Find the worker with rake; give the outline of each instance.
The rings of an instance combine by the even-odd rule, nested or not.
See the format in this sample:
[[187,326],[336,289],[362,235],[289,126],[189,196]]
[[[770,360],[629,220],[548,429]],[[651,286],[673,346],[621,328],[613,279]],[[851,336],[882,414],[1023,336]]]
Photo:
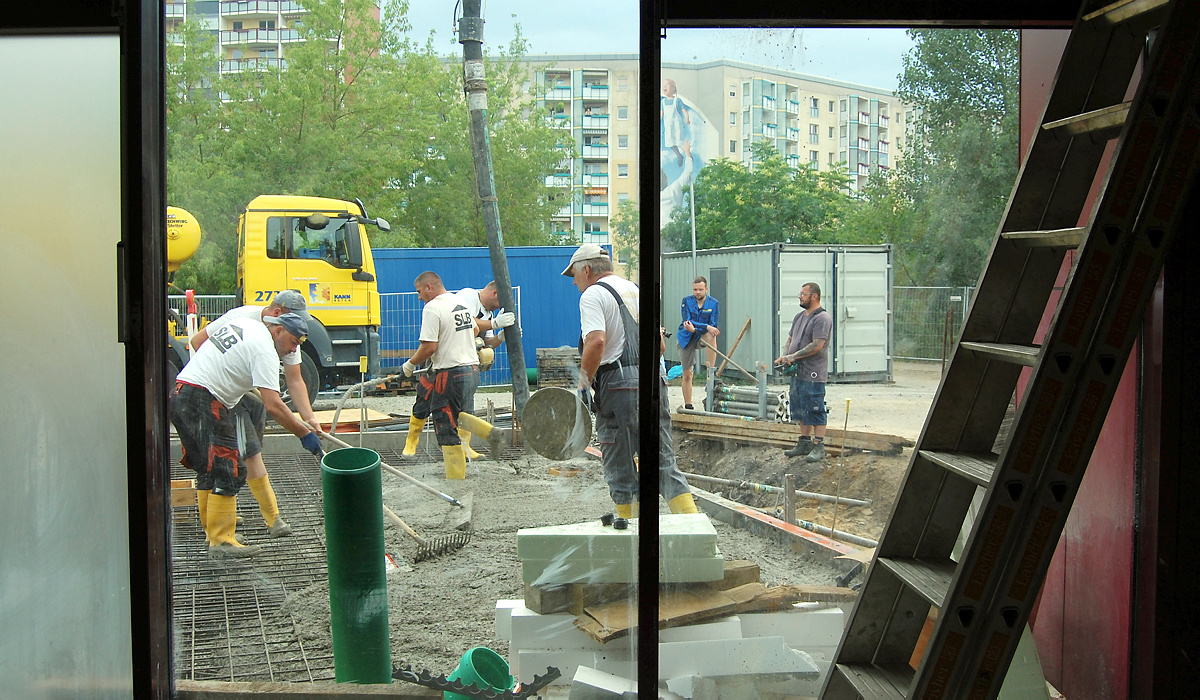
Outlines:
[[416,443],[425,419],[432,416],[438,443],[442,447],[446,479],[464,479],[466,475],[466,454],[458,431],[460,427],[487,440],[492,458],[497,460],[508,441],[503,431],[464,410],[464,399],[472,394],[479,381],[478,357],[475,344],[476,328],[475,319],[470,310],[446,289],[439,275],[427,270],[417,277],[414,283],[419,298],[424,304],[418,350],[401,366],[405,375],[412,378],[420,364],[431,359],[430,369],[422,371],[417,383],[417,401],[413,408],[405,454],[415,454]]
[[[261,545],[244,545],[236,540],[236,496],[252,470],[251,463],[257,463],[263,474],[261,445],[266,413],[299,438],[304,447],[318,457],[322,454],[318,436],[285,405],[279,394],[279,359],[302,344],[308,332],[306,320],[292,312],[262,319],[234,319],[214,330],[179,374],[170,398],[170,418],[181,440],[182,464],[197,473],[197,496],[201,522],[206,532],[210,556],[247,557],[261,552]],[[263,398],[257,409],[235,410],[241,400],[256,389]],[[268,527],[278,520],[277,509],[273,520],[268,520]]]
[[[639,392],[638,316],[640,308],[640,291],[637,285],[614,274],[612,260],[597,244],[584,244],[576,250],[562,274],[571,278],[581,293],[580,306],[582,348],[579,387],[584,392],[594,391],[594,409],[605,477],[619,517],[628,519],[639,516],[639,481],[634,458],[639,442],[638,396]],[[659,491],[673,513],[698,513],[686,480],[677,468],[670,432],[670,418],[665,388],[661,393],[658,427],[660,434]],[[665,385],[665,372],[659,372]]]

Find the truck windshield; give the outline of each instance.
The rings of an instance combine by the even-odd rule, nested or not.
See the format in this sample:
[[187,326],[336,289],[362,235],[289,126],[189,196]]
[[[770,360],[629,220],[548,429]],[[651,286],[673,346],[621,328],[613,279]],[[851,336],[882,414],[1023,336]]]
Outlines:
[[347,244],[348,232],[359,225],[355,219],[344,217],[331,217],[328,225],[322,229],[308,229],[303,227],[303,217],[269,217],[267,224],[267,254],[269,258],[305,259],[322,260],[336,267],[343,268],[354,268],[350,261]]

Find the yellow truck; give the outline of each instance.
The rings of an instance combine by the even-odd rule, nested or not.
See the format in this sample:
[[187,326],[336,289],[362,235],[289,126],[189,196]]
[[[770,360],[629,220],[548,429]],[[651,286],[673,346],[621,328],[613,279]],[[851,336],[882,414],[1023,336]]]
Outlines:
[[309,196],[261,195],[253,199],[239,217],[236,303],[267,306],[278,292],[287,289],[298,289],[305,297],[310,320],[308,338],[302,347],[302,372],[311,401],[319,390],[360,382],[360,357],[367,357],[367,374],[379,374],[381,309],[367,225],[389,232],[391,225],[383,218],[369,218],[360,200],[351,201]]

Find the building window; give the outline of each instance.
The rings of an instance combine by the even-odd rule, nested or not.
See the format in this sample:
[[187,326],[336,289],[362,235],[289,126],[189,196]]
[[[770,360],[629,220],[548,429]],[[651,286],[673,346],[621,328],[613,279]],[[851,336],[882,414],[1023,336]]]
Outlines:
[[629,168],[628,164],[618,164],[618,178],[627,178],[629,173]]
[[736,84],[730,84],[729,87],[729,96],[732,97],[736,97]]
[[819,155],[818,151],[810,150],[809,153],[809,161],[810,165],[813,169],[817,169],[819,164]]
[[847,110],[847,101],[845,100],[840,100],[840,111],[842,112],[846,112]]
[[828,126],[828,136],[830,139],[834,138],[834,127],[830,126],[829,128]]
[[736,125],[736,112],[729,112],[729,124],[732,125]]
[[898,137],[896,139],[896,143],[897,149],[901,149],[902,147],[901,139],[902,138]]
[[267,30],[271,30],[275,29],[275,20],[265,20],[259,22],[259,29]]
[[846,152],[844,151],[839,151],[839,162],[845,162],[847,158],[846,157]]
[[617,194],[617,199],[618,203],[628,201],[630,196],[628,192],[621,192]]
[[620,76],[617,80],[618,91],[627,91],[629,87],[629,80],[627,76]]
[[840,128],[840,137],[844,139],[847,135],[847,126],[843,124]]
[[810,143],[815,144],[819,143],[819,135],[818,128],[819,128],[817,124],[810,124],[809,133],[809,139]]
[[617,118],[620,120],[624,120],[628,119],[628,106],[618,106],[617,111]]
[[828,156],[828,165],[832,167],[835,163],[834,158],[834,153],[829,151]]
[[628,149],[628,135],[618,135],[618,148],[624,149]]
[[242,30],[243,28],[243,22],[241,21],[234,21],[233,24],[232,29],[236,31],[237,30]]
[[830,100],[828,103],[828,111],[831,113],[835,112],[834,111],[834,101]]
[[819,118],[819,102],[818,98],[814,97],[810,99],[810,118]]
[[730,140],[729,143],[729,152],[732,154],[736,153],[736,140]]

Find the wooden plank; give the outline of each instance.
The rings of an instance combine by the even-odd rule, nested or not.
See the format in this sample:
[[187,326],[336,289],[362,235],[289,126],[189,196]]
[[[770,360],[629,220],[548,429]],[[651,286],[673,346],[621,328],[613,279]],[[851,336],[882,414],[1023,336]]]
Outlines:
[[[342,409],[338,419],[339,428],[336,432],[356,432],[360,422],[360,407],[348,405]],[[396,422],[395,418],[387,414],[371,408],[366,409],[368,427],[382,425]],[[323,410],[313,412],[316,418],[326,432],[334,432],[330,430],[336,410]],[[348,431],[347,428],[355,429]]]
[[[731,418],[683,413],[672,414],[672,421],[683,424],[689,423],[702,424],[721,424],[737,426],[749,426],[762,430],[777,432],[800,433],[801,426],[791,423],[780,423],[765,421],[748,421],[738,418]],[[827,438],[832,437],[841,438],[844,434],[847,440],[861,440],[869,442],[882,442],[899,444],[903,446],[911,446],[915,443],[911,440],[901,436],[861,431],[846,431],[832,427],[828,427],[826,433]]]
[[[739,419],[729,419],[689,414],[672,414],[673,427],[691,431],[698,431],[742,437],[754,437],[764,440],[793,443],[801,434],[801,426],[763,421],[750,421]],[[843,437],[843,431],[830,428],[826,430],[826,446],[842,446],[884,453],[899,453],[902,447],[913,445],[912,441],[897,436],[849,431]]]
[[565,611],[580,616],[586,607],[623,599],[631,598],[635,593],[637,587],[624,583],[610,584],[568,584],[552,586],[539,586],[525,585],[525,606],[541,615]]
[[[659,590],[659,629],[683,626],[731,614],[739,603],[724,592],[707,587]],[[628,635],[636,626],[637,614],[637,598],[609,602],[585,608],[584,614],[576,618],[574,625],[597,641],[605,642]]]
[[725,563],[723,580],[709,583],[711,587],[717,590],[729,590],[750,583],[759,581],[761,575],[759,565],[746,560],[727,560]]
[[[749,444],[757,444],[781,447],[792,447],[795,443],[795,439],[789,440],[780,440],[766,437],[762,438],[753,436],[732,436],[720,433],[703,431],[688,431],[690,435],[702,438],[722,440],[727,440]],[[841,448],[826,444],[826,456],[831,457],[838,457],[841,453]]]
[[171,482],[171,503],[172,507],[188,506],[197,504],[195,479],[173,479]]

